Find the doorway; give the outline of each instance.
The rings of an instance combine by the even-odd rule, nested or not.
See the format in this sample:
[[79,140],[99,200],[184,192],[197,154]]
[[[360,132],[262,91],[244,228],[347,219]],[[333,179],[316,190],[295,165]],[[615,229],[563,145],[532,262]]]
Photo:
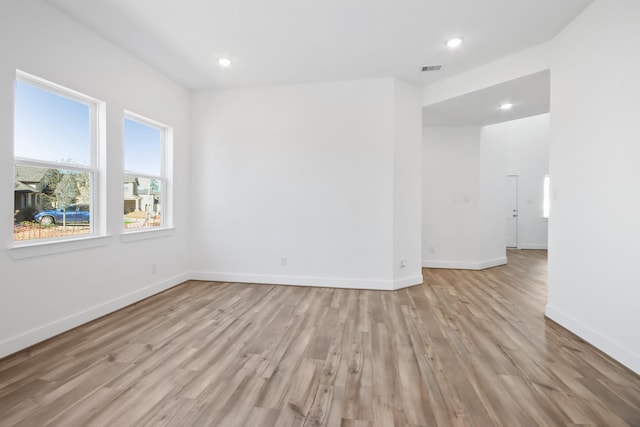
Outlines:
[[518,175],[509,175],[507,176],[506,215],[506,248],[518,248]]

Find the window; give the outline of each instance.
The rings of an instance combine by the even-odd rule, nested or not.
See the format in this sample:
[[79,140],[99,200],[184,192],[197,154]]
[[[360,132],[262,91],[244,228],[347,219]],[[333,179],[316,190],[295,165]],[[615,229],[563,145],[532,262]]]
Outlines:
[[543,188],[543,218],[547,219],[549,218],[550,208],[550,180],[548,175],[545,175],[544,179]]
[[97,101],[86,96],[22,72],[17,72],[15,92],[14,140],[14,241],[24,241],[56,238],[63,239],[81,235],[92,235],[96,229],[96,184],[98,173]]
[[163,125],[132,113],[126,113],[124,121],[124,165],[125,169],[124,184],[124,228],[128,231],[164,227],[168,226],[167,215],[167,187],[168,183],[167,174],[167,142],[170,129]]

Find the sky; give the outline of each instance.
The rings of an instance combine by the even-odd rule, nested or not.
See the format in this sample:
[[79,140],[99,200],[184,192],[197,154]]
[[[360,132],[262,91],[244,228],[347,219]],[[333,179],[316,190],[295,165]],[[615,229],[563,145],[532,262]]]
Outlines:
[[[91,113],[89,105],[47,91],[18,80],[16,87],[15,101],[14,152],[16,157],[46,161],[65,162],[83,166],[91,166]],[[135,174],[152,175],[161,176],[162,130],[125,117],[124,122],[124,140],[125,170]],[[113,140],[114,136],[107,134],[107,143]]]
[[162,131],[158,128],[152,127],[142,123],[126,118],[124,120],[124,138],[125,170],[128,172],[160,176],[162,165],[161,157],[162,147]]
[[15,103],[14,156],[46,161],[68,162],[79,165],[90,166],[90,106],[81,103],[18,81],[16,88]]

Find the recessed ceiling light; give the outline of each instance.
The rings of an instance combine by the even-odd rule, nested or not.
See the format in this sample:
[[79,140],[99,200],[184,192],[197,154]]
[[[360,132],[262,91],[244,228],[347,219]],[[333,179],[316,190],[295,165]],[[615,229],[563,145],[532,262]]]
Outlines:
[[455,48],[459,47],[462,43],[462,38],[454,38],[447,41],[447,46],[451,48]]
[[513,106],[513,104],[511,103],[502,103],[499,108],[502,110],[510,110]]
[[231,59],[224,57],[223,58],[219,58],[218,61],[219,65],[225,67],[229,67],[233,64],[232,63]]

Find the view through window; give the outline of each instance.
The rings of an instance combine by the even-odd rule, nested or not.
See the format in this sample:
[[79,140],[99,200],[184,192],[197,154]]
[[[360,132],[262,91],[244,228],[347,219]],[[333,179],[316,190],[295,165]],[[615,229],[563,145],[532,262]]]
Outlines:
[[18,73],[15,91],[14,144],[14,241],[50,238],[64,238],[92,233],[94,220],[94,184],[97,172],[95,128],[96,106],[95,101],[69,90],[22,73]]
[[164,212],[166,201],[165,141],[166,135],[166,127],[139,116],[128,113],[124,121],[124,149],[125,165],[124,188],[124,226],[125,230],[145,229],[164,226],[166,222]]

